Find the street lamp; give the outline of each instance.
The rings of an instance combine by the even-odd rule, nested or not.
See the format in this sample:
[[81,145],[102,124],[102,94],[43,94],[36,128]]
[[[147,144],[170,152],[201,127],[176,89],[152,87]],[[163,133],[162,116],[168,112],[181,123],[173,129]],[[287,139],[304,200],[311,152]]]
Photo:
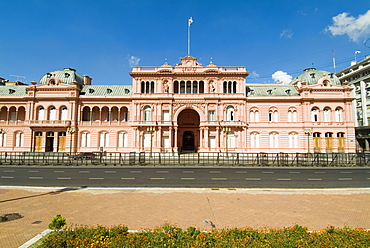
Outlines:
[[229,127],[223,127],[222,129],[226,136],[226,143],[225,141],[226,149],[226,157],[228,157],[228,135],[231,134],[231,128]]
[[150,135],[150,157],[152,157],[153,140],[153,134],[156,130],[157,129],[153,126],[149,127],[148,126],[146,130]]
[[72,152],[72,137],[75,132],[76,132],[76,128],[74,127],[69,127],[68,126],[67,131],[70,135],[70,155]]
[[303,132],[307,135],[308,149],[308,154],[310,154],[310,137],[313,132],[313,129],[311,128],[307,128],[303,130],[305,131]]

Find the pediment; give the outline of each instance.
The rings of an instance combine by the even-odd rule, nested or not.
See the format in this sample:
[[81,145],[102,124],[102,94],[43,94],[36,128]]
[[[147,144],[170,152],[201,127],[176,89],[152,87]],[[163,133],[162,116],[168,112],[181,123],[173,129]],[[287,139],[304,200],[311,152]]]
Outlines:
[[189,55],[187,56],[183,58],[182,58],[180,63],[175,66],[177,67],[200,67],[203,65],[199,63],[198,63],[196,58],[193,57]]

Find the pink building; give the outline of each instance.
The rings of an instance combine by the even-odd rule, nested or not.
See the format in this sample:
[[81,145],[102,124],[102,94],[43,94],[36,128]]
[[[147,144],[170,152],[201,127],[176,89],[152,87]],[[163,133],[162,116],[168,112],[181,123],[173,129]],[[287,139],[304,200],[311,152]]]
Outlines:
[[0,87],[0,151],[22,151],[83,152],[99,151],[116,152],[138,152],[142,151],[165,152],[257,152],[289,153],[302,152],[355,152],[355,137],[351,94],[352,88],[346,84],[342,85],[334,74],[309,68],[292,81],[290,85],[276,84],[246,84],[247,71],[243,66],[217,66],[211,63],[203,67],[194,57],[188,56],[183,58],[179,64],[172,66],[166,63],[158,67],[134,67],[131,72],[132,86],[122,85],[92,85],[90,77],[80,75],[71,67],[45,74],[38,83],[34,82],[30,85],[13,85],[4,81]]

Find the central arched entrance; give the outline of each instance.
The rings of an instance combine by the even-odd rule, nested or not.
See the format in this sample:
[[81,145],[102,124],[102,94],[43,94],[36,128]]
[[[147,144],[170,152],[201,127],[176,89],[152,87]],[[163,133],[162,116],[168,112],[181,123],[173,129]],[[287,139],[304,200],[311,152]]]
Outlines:
[[195,152],[199,150],[200,140],[199,133],[200,117],[198,113],[194,110],[190,109],[185,109],[179,114],[178,119],[178,137],[177,141],[178,150],[185,153],[188,152]]

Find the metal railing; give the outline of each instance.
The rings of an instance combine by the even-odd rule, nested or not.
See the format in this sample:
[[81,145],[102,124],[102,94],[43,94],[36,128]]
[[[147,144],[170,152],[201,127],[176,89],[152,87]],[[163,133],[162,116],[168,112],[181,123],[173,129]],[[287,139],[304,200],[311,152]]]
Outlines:
[[365,167],[370,166],[370,153],[236,153],[230,152],[226,153],[214,152],[186,153],[134,152],[129,153],[111,152],[68,153],[62,152],[0,152],[0,165],[73,165],[71,166],[84,165],[135,166],[184,166],[188,165],[197,166],[251,166],[255,167],[260,166],[285,167]]

